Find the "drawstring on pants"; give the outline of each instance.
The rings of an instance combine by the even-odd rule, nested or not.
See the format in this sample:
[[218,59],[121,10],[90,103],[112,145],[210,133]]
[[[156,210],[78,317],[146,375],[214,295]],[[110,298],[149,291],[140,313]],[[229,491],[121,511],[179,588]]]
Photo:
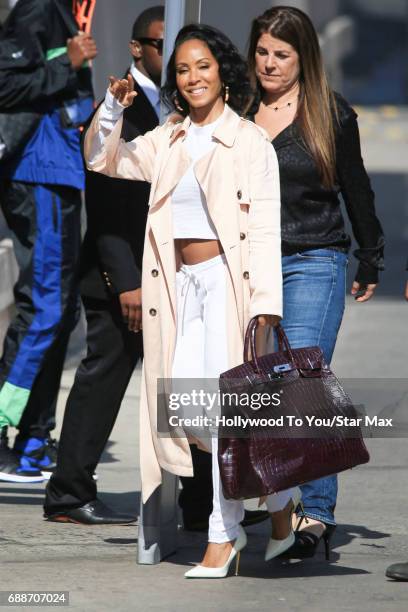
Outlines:
[[184,278],[182,282],[181,289],[181,298],[182,298],[180,306],[181,312],[181,318],[182,322],[181,335],[184,335],[185,309],[188,293],[191,285],[193,285],[195,289],[196,296],[200,287],[200,279],[196,276],[194,272],[190,270],[187,266],[182,265],[179,271],[184,274]]

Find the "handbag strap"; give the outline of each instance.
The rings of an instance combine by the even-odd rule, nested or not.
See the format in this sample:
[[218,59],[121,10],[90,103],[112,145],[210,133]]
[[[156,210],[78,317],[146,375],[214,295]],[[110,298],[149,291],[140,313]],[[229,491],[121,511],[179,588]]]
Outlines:
[[[262,369],[259,363],[256,348],[256,332],[258,325],[258,317],[253,317],[249,322],[245,335],[243,360],[248,363],[249,359],[249,348],[251,348],[251,353],[255,366],[255,368],[259,374],[263,373]],[[297,370],[296,362],[288,339],[284,330],[279,323],[275,328],[278,339],[279,351],[285,350],[288,354],[291,362]]]
[[278,349],[279,351],[283,351],[283,350],[287,351],[290,357],[290,359],[294,364],[295,362],[295,358],[292,351],[289,341],[285,332],[282,326],[280,324],[274,329],[276,329],[276,333],[278,341]]

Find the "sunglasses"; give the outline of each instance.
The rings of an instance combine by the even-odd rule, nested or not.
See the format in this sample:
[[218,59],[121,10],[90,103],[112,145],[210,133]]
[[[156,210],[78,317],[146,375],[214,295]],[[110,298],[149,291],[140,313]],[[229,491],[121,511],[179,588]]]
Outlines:
[[[162,53],[164,40],[163,38],[157,38],[141,37],[136,40],[142,44],[145,44],[150,45],[157,49],[158,53]],[[135,42],[137,41],[133,41],[131,42]]]

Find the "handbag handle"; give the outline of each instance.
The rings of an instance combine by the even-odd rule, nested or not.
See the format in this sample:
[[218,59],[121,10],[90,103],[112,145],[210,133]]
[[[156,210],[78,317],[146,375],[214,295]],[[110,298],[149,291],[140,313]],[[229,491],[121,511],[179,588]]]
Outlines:
[[280,325],[275,328],[276,330],[276,335],[278,343],[278,351],[281,352],[285,350],[290,352],[291,353],[291,357],[293,357],[293,354],[291,352],[291,347],[288,339],[282,327]]
[[[262,374],[262,369],[259,363],[256,348],[256,332],[258,325],[258,317],[253,317],[249,322],[245,335],[243,360],[248,363],[249,359],[249,346],[251,349],[252,358],[255,364],[255,368],[259,374]],[[290,360],[296,369],[298,368],[288,339],[284,330],[279,323],[275,328],[278,340],[279,350],[280,352],[283,346],[289,356]]]

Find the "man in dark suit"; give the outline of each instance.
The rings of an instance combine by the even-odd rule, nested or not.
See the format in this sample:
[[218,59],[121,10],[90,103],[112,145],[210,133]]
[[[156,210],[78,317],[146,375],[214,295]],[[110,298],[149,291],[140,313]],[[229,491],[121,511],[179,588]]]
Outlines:
[[[97,524],[120,524],[134,521],[136,517],[120,515],[108,508],[99,500],[93,474],[113,427],[124,395],[135,366],[142,357],[141,312],[141,272],[144,236],[150,185],[146,183],[110,178],[98,173],[87,172],[86,189],[87,231],[82,248],[80,288],[88,325],[87,338],[88,354],[79,366],[66,406],[59,447],[57,465],[46,490],[45,516],[52,521]],[[136,97],[132,106],[125,109],[122,136],[126,141],[155,128],[159,120],[159,86],[161,77],[164,18],[164,7],[155,7],[142,12],[134,24],[130,49],[134,60],[130,70],[135,82]]]

